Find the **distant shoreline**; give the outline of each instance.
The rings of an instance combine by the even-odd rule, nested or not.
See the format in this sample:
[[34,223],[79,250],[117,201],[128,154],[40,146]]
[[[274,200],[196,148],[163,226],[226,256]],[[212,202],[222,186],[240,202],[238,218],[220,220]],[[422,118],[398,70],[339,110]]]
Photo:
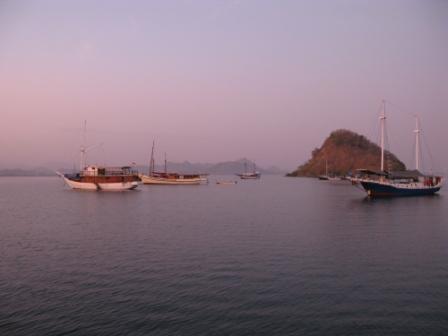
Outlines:
[[0,171],[0,177],[54,177],[58,175],[54,172],[45,173],[27,172],[21,172],[15,171],[17,172],[12,171],[10,172],[6,172]]
[[[244,172],[245,166],[251,167],[255,167],[255,163],[247,159],[243,158],[235,161],[227,161],[215,163],[191,163],[187,161],[183,162],[168,162],[168,170],[178,172],[183,174],[196,173],[216,175],[231,175]],[[53,169],[43,166],[20,168],[0,168],[0,176],[57,176],[56,170],[62,173],[71,173],[75,170],[72,168],[65,168],[61,165],[57,169]],[[277,167],[273,166],[268,168],[258,167],[256,169],[264,175],[283,175],[287,172]],[[142,165],[135,165],[134,168],[141,172],[145,172],[148,170],[148,166]],[[159,165],[155,167],[160,170],[164,170],[164,167]],[[57,167],[55,164],[53,167]]]

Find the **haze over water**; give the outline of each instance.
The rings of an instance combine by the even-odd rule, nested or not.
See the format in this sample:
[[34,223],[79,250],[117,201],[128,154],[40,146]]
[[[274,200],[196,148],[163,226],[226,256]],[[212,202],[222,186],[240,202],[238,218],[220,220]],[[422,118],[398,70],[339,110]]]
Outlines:
[[[446,152],[448,116],[448,1],[438,0],[281,0],[179,0],[175,1],[81,0],[0,0],[0,168],[71,168],[78,165],[83,121],[87,119],[88,164],[147,166],[154,138],[156,142],[156,163],[162,163],[166,152],[170,162],[214,163],[247,158],[260,167],[277,166],[290,172],[306,161],[333,129],[351,129],[377,142],[381,100],[387,100],[387,148],[412,169],[414,160],[414,113],[419,115],[422,128],[422,171],[448,173]],[[350,184],[333,184],[310,179],[263,175],[260,180],[221,186],[215,184],[216,179],[229,180],[236,176],[211,176],[209,186],[141,186],[132,192],[78,192],[68,189],[59,178],[22,178],[0,177],[0,336],[45,335],[133,335],[448,335],[448,208],[446,188],[434,197],[371,200]]]
[[312,179],[266,177],[259,181],[240,182],[235,186],[142,187],[140,191],[117,193],[74,192],[63,187],[63,182],[56,178],[0,178],[1,246],[0,275],[0,334],[5,335],[326,335],[443,335],[448,333],[448,250],[447,205],[445,192],[436,197],[366,200],[363,193],[350,185],[334,185]]

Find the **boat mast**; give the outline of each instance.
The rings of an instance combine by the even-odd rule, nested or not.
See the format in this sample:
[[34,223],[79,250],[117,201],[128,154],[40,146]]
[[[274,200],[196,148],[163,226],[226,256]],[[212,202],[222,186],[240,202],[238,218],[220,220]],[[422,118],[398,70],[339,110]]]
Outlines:
[[154,164],[155,166],[154,157],[154,152],[155,144],[155,140],[153,140],[152,148],[151,153],[150,163],[149,168],[149,176],[152,176],[154,172]]
[[83,171],[85,167],[86,163],[86,129],[87,121],[85,120],[84,122],[82,139],[82,143],[80,149],[80,171]]
[[164,171],[166,175],[167,172],[167,156],[165,151],[164,156]]
[[381,171],[384,171],[384,158],[385,148],[384,150],[385,144],[385,131],[386,111],[386,104],[384,99],[383,102],[383,107],[382,112],[380,117],[381,131]]
[[415,116],[416,127],[414,131],[416,139],[415,142],[415,169],[418,170],[419,170],[420,166],[420,142],[420,133],[421,131],[419,125],[419,121],[418,116]]

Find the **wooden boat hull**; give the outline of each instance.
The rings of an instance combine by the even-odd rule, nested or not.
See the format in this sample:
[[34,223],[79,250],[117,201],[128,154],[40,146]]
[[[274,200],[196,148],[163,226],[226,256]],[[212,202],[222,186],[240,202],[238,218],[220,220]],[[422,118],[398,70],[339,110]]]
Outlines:
[[156,177],[144,175],[140,175],[140,178],[143,184],[152,185],[199,185],[208,182],[206,178],[199,177],[195,178],[172,178]]

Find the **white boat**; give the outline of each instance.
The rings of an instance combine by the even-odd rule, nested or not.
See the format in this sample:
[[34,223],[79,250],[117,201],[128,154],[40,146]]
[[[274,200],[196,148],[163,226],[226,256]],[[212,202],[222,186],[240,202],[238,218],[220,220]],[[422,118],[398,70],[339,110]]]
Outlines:
[[254,172],[238,174],[238,176],[242,179],[260,179],[261,175],[258,171],[256,171]]
[[140,183],[137,173],[133,171],[130,167],[100,167],[91,165],[84,168],[84,170],[76,174],[59,174],[70,188],[74,189],[98,191],[121,191],[136,189]]
[[244,172],[236,175],[240,177],[240,179],[259,179],[261,178],[261,174],[260,172],[256,170],[256,167],[254,163],[253,171],[252,172],[248,172],[247,169],[247,163],[245,160],[244,165]]
[[165,157],[165,167],[164,172],[159,172],[155,171],[155,167],[154,150],[155,143],[153,143],[150,162],[148,175],[140,174],[139,177],[143,184],[152,185],[198,185],[208,183],[207,175],[203,174],[184,174],[173,172],[167,172],[167,165],[166,154]]
[[88,149],[85,145],[86,121],[84,124],[84,142],[80,149],[81,158],[80,165],[80,172],[73,174],[58,174],[71,189],[98,191],[122,191],[136,189],[140,183],[140,180],[137,172],[132,170],[132,168],[128,166],[118,167],[104,167],[93,165],[86,165],[86,154]]
[[148,175],[140,174],[139,176],[143,184],[164,185],[197,185],[207,183],[208,179],[199,175],[186,175],[175,173],[154,172]]

